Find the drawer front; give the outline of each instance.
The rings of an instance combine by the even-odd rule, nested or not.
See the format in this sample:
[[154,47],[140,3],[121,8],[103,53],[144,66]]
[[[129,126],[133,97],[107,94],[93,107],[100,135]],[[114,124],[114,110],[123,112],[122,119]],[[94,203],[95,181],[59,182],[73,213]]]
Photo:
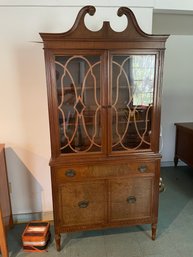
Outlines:
[[153,198],[152,200],[153,192],[153,177],[144,177],[142,178],[138,177],[134,177],[126,180],[123,179],[113,180],[110,181],[110,222],[116,221],[131,220],[143,218],[147,218],[151,217],[151,213]]
[[53,168],[52,173],[58,183],[62,182],[69,181],[92,178],[105,178],[125,176],[132,174],[136,174],[135,175],[155,173],[155,162],[131,162],[123,164],[122,164],[100,165],[77,166],[61,167]]
[[78,226],[96,224],[100,224],[105,222],[106,210],[106,200],[105,181],[91,181],[89,182],[78,182],[66,183],[60,186],[59,187],[59,192],[60,220],[62,226]]

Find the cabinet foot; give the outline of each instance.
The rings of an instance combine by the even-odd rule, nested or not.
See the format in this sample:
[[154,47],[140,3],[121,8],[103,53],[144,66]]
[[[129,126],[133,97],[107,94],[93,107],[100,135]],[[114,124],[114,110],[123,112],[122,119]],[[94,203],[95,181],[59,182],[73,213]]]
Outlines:
[[155,240],[156,238],[157,224],[152,224],[151,228],[152,226],[152,240]]
[[57,251],[60,251],[61,249],[60,245],[61,235],[60,234],[56,234],[55,237],[55,242]]
[[177,167],[178,161],[178,157],[175,156],[174,159],[174,163],[175,167]]

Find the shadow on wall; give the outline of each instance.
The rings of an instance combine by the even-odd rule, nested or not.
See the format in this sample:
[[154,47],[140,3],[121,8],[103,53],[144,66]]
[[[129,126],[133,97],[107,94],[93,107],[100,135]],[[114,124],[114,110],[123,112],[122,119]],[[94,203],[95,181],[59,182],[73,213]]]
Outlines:
[[[11,198],[12,210],[13,214],[24,214],[38,212],[42,212],[42,191],[43,191],[42,187],[38,181],[34,176],[31,171],[26,166],[12,148],[6,148],[6,158],[8,174],[9,180],[11,184]],[[25,156],[25,160],[27,160],[28,156]],[[27,152],[23,154],[29,154]]]

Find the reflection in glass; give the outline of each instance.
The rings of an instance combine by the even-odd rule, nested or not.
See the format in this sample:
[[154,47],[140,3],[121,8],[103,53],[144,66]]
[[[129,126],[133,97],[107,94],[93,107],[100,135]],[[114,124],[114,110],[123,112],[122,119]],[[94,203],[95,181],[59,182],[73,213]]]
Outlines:
[[101,131],[100,127],[101,119],[101,110],[100,87],[100,56],[86,56],[79,55],[75,56],[55,56],[56,80],[57,90],[58,110],[60,134],[61,153],[89,152],[88,151],[94,152],[101,151]]
[[112,151],[119,151],[139,149],[149,149],[151,141],[151,117],[153,98],[154,81],[155,59],[155,55],[115,55],[112,59],[112,135]]

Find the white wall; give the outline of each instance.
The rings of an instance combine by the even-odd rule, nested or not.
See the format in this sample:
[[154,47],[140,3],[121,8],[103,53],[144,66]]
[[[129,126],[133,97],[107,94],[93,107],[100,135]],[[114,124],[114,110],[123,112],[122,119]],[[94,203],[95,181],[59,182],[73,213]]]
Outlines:
[[[0,58],[1,65],[0,74],[0,93],[1,97],[0,106],[0,142],[6,143],[6,151],[8,174],[12,189],[11,199],[14,214],[52,211],[52,204],[50,174],[48,165],[50,156],[49,129],[44,62],[42,44],[36,41],[40,41],[39,32],[62,32],[67,30],[71,27],[80,8],[86,4],[92,4],[92,1],[74,1],[73,4],[69,1],[63,4],[64,1],[57,1],[57,7],[52,0],[36,1],[22,1],[0,0],[0,47],[1,51]],[[125,17],[120,18],[116,17],[117,6],[127,5],[131,6],[138,19],[139,24],[145,32],[150,33],[152,25],[152,0],[146,1],[148,7],[144,8],[140,1],[105,1],[100,0],[98,6],[96,16],[87,18],[89,28],[95,30],[101,27],[103,19],[110,19],[113,28],[117,30],[122,30],[126,26]]]
[[168,162],[173,161],[174,156],[175,136],[175,128],[174,123],[181,122],[193,122],[193,56],[193,36],[171,36],[168,41],[166,46],[167,48],[165,60],[164,75],[164,80],[162,102],[162,120],[163,142],[163,149],[162,153],[163,155],[162,162]]
[[184,0],[186,1],[178,0],[155,0],[154,3],[154,8],[158,10],[165,10],[167,12],[183,12],[188,12],[193,11],[193,1],[191,0]]
[[193,122],[193,25],[193,16],[189,15],[159,14],[155,14],[153,21],[153,33],[162,33],[171,34],[166,44],[166,49],[164,69],[163,89],[162,104],[162,125],[163,143],[162,156],[163,154],[162,162],[164,163],[173,164],[175,141],[175,128],[174,123],[181,122]]
[[153,18],[153,33],[170,34],[171,36],[174,35],[193,35],[193,15],[191,14],[183,14],[165,13],[154,13]]

